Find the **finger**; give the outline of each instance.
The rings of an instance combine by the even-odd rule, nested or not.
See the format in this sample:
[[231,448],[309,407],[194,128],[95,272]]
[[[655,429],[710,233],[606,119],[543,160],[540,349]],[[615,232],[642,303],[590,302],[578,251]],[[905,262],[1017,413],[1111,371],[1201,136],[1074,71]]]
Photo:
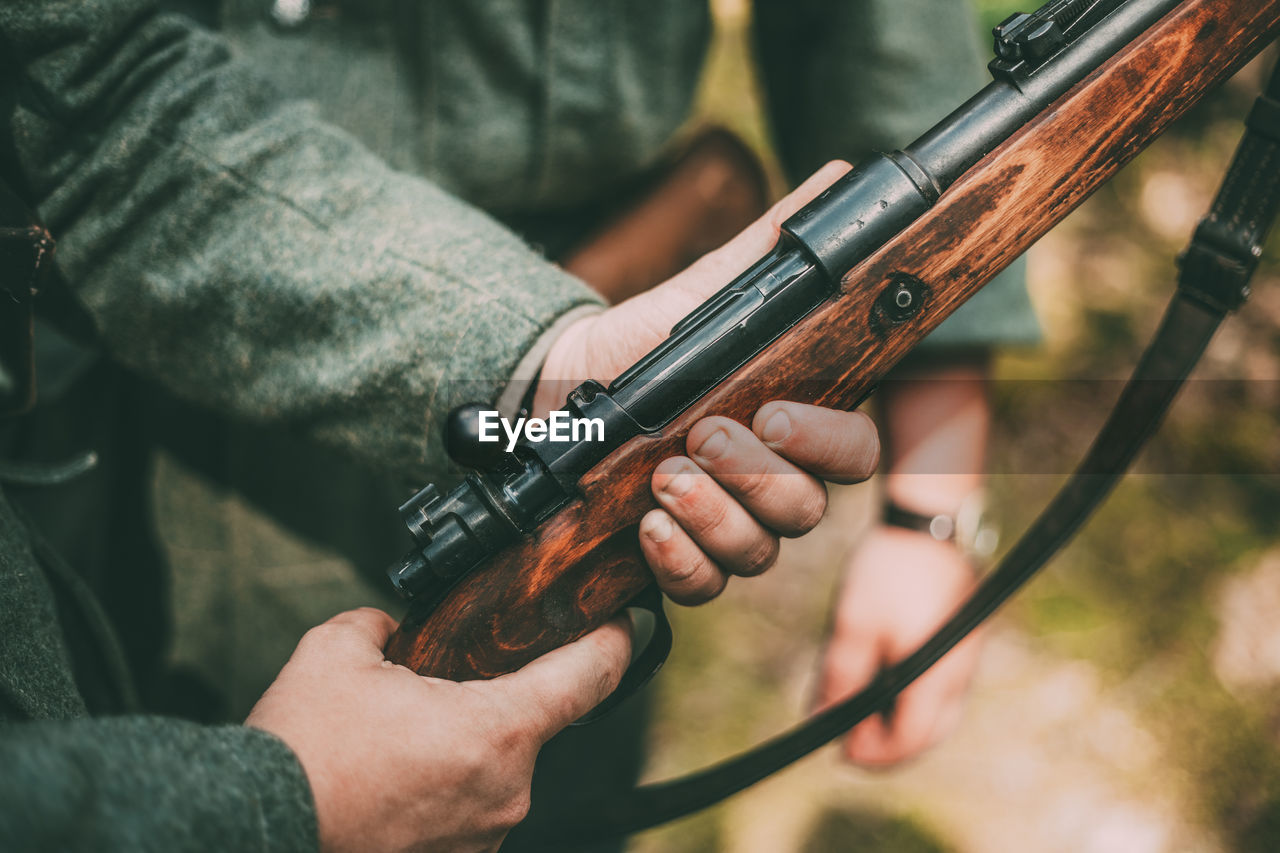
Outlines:
[[546,654],[517,671],[486,683],[490,688],[504,691],[510,700],[508,706],[514,710],[510,723],[514,728],[533,733],[542,743],[601,703],[616,687],[630,662],[631,647],[630,630],[626,617],[620,617],[574,642]]
[[693,460],[732,495],[764,526],[785,536],[798,536],[808,532],[821,520],[826,508],[826,489],[822,482],[804,472],[764,445],[756,435],[740,423],[724,417],[710,417],[697,423],[688,435],[687,446]]
[[967,650],[957,648],[901,694],[896,701],[893,712],[887,720],[882,719],[879,725],[868,727],[855,742],[851,739],[846,753],[850,759],[865,766],[884,767],[915,757],[944,738],[959,721],[971,667]]
[[883,751],[883,745],[888,739],[889,725],[884,714],[876,713],[862,721],[849,732],[843,743],[843,757],[849,762],[870,768],[878,768],[888,766],[891,762],[869,760],[868,756],[880,756]]
[[744,576],[756,575],[770,567],[777,558],[779,547],[778,538],[765,528],[716,482],[687,457],[675,457],[666,460],[656,468],[652,480],[653,493],[660,506],[667,511],[700,548],[725,571]]
[[861,637],[836,633],[831,637],[824,656],[818,698],[820,710],[847,698],[870,683],[880,668],[882,655],[876,639],[871,636]]
[[[819,711],[848,698],[871,682],[881,667],[883,655],[879,641],[873,635],[838,631],[831,636],[824,658],[818,695]],[[845,756],[854,762],[865,750],[864,741],[882,742],[885,736],[885,724],[881,715],[876,714],[854,727],[844,738],[843,749]]]
[[872,420],[861,412],[847,412],[791,402],[770,402],[760,408],[753,420],[753,431],[768,447],[810,473],[827,481],[843,484],[861,482],[873,474],[878,464],[880,449],[878,434]]
[[295,655],[314,656],[329,660],[336,664],[343,663],[353,664],[369,662],[381,663],[384,659],[383,649],[397,626],[396,620],[383,611],[368,606],[341,613],[308,631],[299,643]]
[[874,724],[866,727],[859,738],[852,739],[846,751],[847,756],[856,763],[871,767],[885,767],[915,756],[936,742],[935,729],[942,714],[954,698],[947,683],[935,678],[923,677],[898,696],[889,718],[877,717]]
[[677,604],[689,606],[703,603],[717,596],[727,584],[727,577],[665,510],[656,509],[649,512],[641,521],[639,529],[641,548],[660,588]]

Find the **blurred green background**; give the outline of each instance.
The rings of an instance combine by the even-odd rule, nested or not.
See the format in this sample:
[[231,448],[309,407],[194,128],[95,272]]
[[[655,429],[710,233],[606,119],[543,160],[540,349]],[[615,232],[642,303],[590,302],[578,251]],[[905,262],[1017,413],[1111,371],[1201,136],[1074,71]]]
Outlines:
[[[1249,305],[1224,328],[1155,443],[1079,539],[995,621],[962,730],[945,745],[902,769],[872,774],[843,765],[832,748],[704,814],[639,837],[631,848],[640,853],[886,851],[1280,851],[1280,502],[1280,444],[1274,424],[1280,389],[1280,244],[1265,257]],[[1269,59],[1264,57],[1203,104],[1031,251],[1029,284],[1046,333],[1042,348],[1001,355],[993,390],[998,422],[992,448],[991,497],[1009,544],[1084,451],[1154,327],[1172,286],[1175,257],[1211,199]],[[807,704],[839,563],[874,503],[874,485],[836,491],[828,520],[814,535],[787,544],[781,567],[760,579],[732,584],[726,596],[695,613],[677,613],[677,649],[658,684],[659,710],[648,777],[658,778],[714,760],[777,731],[803,714]],[[747,36],[749,3],[717,0],[718,36],[701,95],[701,118],[732,127],[769,159],[757,94],[740,82],[752,75]],[[981,0],[985,28],[1026,4]]]

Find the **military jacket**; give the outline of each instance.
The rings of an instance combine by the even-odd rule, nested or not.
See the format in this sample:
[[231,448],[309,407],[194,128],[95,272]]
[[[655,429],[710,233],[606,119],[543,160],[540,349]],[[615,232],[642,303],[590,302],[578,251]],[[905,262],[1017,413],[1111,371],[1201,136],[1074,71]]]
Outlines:
[[[185,3],[193,19],[148,0],[6,0],[0,4],[0,169],[34,204],[59,242],[58,267],[96,344],[114,360],[184,396],[237,418],[284,426],[383,469],[396,465],[410,477],[440,467],[435,425],[461,401],[498,398],[558,323],[599,300],[583,284],[545,261],[499,221],[586,206],[656,159],[687,114],[709,31],[706,7],[695,2],[316,2],[310,19],[296,30],[271,22],[271,2]],[[86,660],[72,653],[70,636],[89,630],[88,645],[110,652],[110,626],[94,626],[93,605],[0,497],[0,841],[20,847],[123,849],[295,849],[315,845],[314,816],[303,772],[282,742],[242,727],[206,727],[134,714],[90,719],[81,686],[87,671],[121,683],[110,653]],[[968,8],[948,0],[871,0],[861,3],[757,2],[757,50],[779,150],[790,173],[801,177],[825,160],[903,144],[977,87],[977,55]],[[1025,338],[1028,327],[1017,287],[982,308],[958,340]]]

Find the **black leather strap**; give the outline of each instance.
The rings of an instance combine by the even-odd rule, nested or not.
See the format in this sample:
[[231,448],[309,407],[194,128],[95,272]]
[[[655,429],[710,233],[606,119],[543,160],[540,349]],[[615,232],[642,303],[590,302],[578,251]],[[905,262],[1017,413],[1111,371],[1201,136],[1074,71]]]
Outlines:
[[[1269,122],[1250,120],[1210,214],[1200,224],[1182,260],[1178,288],[1157,331],[1098,436],[1071,478],[995,569],[944,626],[910,656],[881,672],[865,690],[756,748],[711,767],[674,780],[641,786],[625,796],[570,804],[554,811],[544,810],[517,830],[519,835],[546,851],[566,851],[670,821],[711,805],[746,788],[836,738],[870,715],[890,708],[897,695],[975,629],[1055,555],[1108,494],[1157,427],[1224,317],[1247,297],[1249,280],[1280,201],[1280,146]],[[1280,103],[1280,72],[1277,68],[1260,102]]]
[[883,521],[887,525],[925,533],[941,542],[951,542],[956,540],[958,523],[955,516],[943,513],[932,515],[911,511],[891,501],[884,504]]

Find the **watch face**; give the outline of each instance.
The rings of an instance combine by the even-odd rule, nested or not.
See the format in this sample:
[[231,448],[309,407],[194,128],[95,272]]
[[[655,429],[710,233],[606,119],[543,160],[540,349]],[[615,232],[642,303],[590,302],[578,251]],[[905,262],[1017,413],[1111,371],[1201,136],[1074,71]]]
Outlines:
[[952,517],[948,515],[937,515],[932,518],[929,523],[928,531],[933,538],[941,542],[947,542],[955,538],[957,532],[956,527],[956,520]]

